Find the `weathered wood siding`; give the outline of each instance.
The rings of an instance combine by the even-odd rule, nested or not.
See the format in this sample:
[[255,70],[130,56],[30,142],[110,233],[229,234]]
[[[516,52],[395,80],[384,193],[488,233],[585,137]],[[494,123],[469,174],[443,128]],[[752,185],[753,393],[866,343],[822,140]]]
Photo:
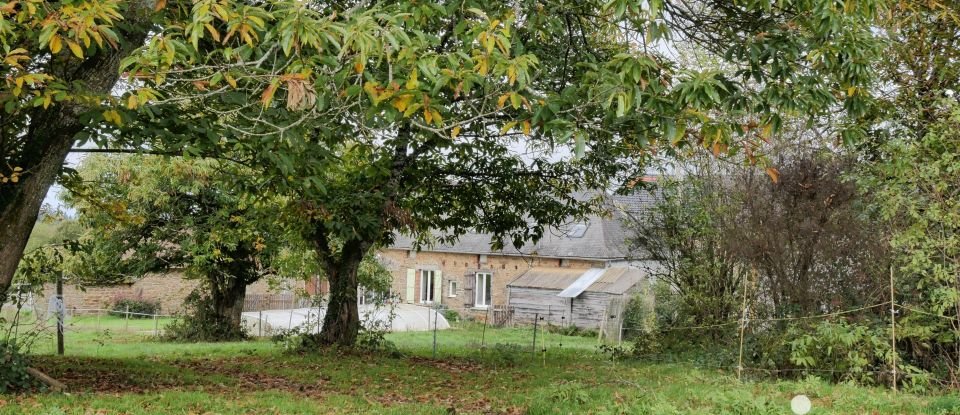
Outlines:
[[611,298],[621,296],[597,292],[591,292],[587,291],[574,299],[573,304],[573,323],[578,327],[592,329],[596,329],[606,320],[619,319],[618,315],[608,315],[608,308]]
[[543,318],[542,322],[548,322],[554,325],[568,325],[570,320],[570,301],[566,298],[557,297],[559,290],[519,287],[509,287],[509,305],[513,310],[513,319],[517,322],[533,322],[537,315]]
[[544,317],[540,322],[548,322],[554,325],[566,326],[572,324],[583,329],[598,329],[605,320],[618,320],[620,315],[605,316],[608,312],[608,306],[612,298],[621,296],[597,292],[584,292],[572,301],[568,298],[558,297],[559,290],[519,287],[509,287],[509,305],[513,310],[513,319],[517,322],[532,322],[536,316]]

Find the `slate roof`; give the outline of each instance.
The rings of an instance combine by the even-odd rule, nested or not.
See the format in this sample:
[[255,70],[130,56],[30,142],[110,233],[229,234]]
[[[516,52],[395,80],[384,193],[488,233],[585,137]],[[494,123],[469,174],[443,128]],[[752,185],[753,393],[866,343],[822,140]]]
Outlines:
[[[436,244],[432,246],[421,246],[420,251],[499,255],[536,256],[551,258],[586,259],[607,260],[642,259],[646,256],[644,252],[631,252],[627,242],[629,234],[626,224],[626,219],[631,216],[642,215],[654,204],[655,197],[647,191],[639,191],[631,195],[604,195],[609,214],[588,216],[584,222],[572,222],[559,228],[548,229],[538,243],[527,242],[522,248],[518,249],[509,244],[501,250],[492,250],[490,246],[491,234],[471,233],[462,235],[455,244]],[[413,249],[414,240],[404,235],[396,235],[394,244],[389,249]]]

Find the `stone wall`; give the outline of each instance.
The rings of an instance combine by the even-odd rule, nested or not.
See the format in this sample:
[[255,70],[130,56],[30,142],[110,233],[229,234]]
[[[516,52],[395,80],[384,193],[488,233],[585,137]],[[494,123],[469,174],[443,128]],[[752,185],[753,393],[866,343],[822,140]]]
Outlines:
[[[398,296],[402,302],[420,303],[421,279],[419,273],[423,269],[440,271],[443,285],[439,301],[450,308],[476,315],[482,315],[486,309],[472,308],[468,310],[465,306],[464,289],[468,284],[466,280],[473,277],[475,272],[490,272],[492,276],[492,295],[491,302],[494,307],[507,306],[507,284],[532,267],[560,267],[579,268],[604,267],[605,263],[601,261],[575,260],[526,256],[490,255],[432,252],[412,252],[407,250],[385,249],[379,252],[380,259],[391,272],[393,276],[392,293]],[[406,283],[408,269],[415,269],[416,274],[413,300],[407,298]],[[457,284],[457,293],[451,293],[450,289],[451,280]]]
[[[64,300],[66,308],[72,312],[84,313],[84,310],[110,309],[112,304],[119,298],[140,298],[147,300],[161,302],[161,314],[173,314],[183,311],[183,303],[187,296],[200,284],[200,280],[184,278],[182,272],[172,272],[164,274],[150,274],[132,283],[104,286],[86,287],[82,289],[72,285],[64,285]],[[36,307],[43,310],[47,309],[50,299],[55,293],[55,284],[45,284],[41,294],[35,297]],[[272,293],[266,278],[261,280],[247,287],[247,294],[268,294]]]

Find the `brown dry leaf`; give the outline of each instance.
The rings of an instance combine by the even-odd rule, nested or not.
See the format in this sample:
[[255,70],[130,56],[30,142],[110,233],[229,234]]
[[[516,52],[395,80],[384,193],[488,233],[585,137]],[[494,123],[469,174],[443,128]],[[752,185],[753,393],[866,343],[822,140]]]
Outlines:
[[769,167],[765,169],[766,174],[770,177],[773,183],[778,183],[779,181],[779,172],[776,168],[772,167]]
[[316,102],[316,92],[312,85],[304,80],[294,78],[287,80],[287,99],[286,106],[288,110],[295,111],[305,110],[313,107]]

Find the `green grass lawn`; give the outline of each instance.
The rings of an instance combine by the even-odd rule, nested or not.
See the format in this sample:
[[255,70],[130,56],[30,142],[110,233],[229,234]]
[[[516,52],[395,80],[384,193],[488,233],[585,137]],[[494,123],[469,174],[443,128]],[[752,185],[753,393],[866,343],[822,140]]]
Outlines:
[[537,350],[546,346],[548,353],[531,353],[532,330],[526,328],[493,329],[470,325],[437,333],[438,357],[433,359],[433,332],[389,334],[403,356],[343,353],[331,350],[305,355],[288,354],[270,341],[192,344],[163,343],[133,332],[120,332],[107,337],[84,331],[68,336],[66,356],[54,356],[50,347],[38,344],[35,367],[70,385],[70,394],[0,395],[0,414],[322,414],[375,413],[398,414],[582,414],[789,414],[789,401],[796,393],[808,394],[815,404],[811,414],[889,414],[936,413],[930,406],[952,402],[950,397],[933,398],[843,384],[834,385],[813,379],[797,382],[752,381],[741,383],[728,371],[701,369],[685,364],[656,364],[642,361],[612,362],[596,351],[597,339],[550,334],[538,336]]

